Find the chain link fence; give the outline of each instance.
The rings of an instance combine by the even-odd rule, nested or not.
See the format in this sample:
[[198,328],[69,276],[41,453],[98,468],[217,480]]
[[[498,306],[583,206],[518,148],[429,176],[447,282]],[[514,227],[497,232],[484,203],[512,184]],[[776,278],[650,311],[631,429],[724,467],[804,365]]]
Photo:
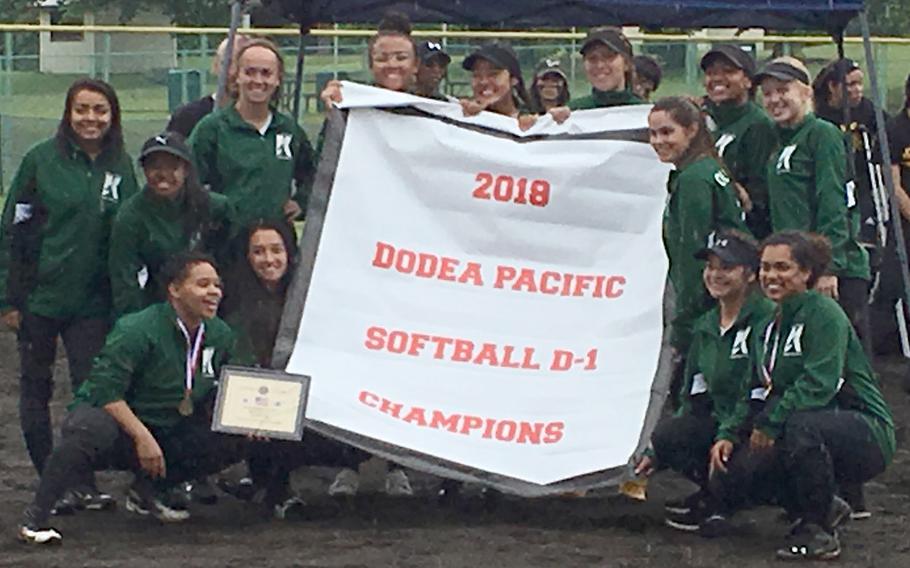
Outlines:
[[[35,143],[53,134],[61,115],[65,90],[75,78],[87,75],[106,79],[116,88],[121,102],[127,147],[134,156],[144,140],[164,128],[171,110],[178,104],[215,91],[216,78],[210,70],[215,49],[223,36],[151,34],[145,43],[133,36],[128,43],[116,38],[137,35],[112,33],[71,34],[64,39],[79,43],[51,45],[36,32],[3,32],[0,60],[0,182],[7,188],[24,153]],[[357,81],[370,82],[365,37],[310,37],[306,39],[305,60],[300,106],[302,126],[314,140],[322,121],[317,95],[326,80],[339,76]],[[655,96],[683,94],[700,95],[703,91],[699,59],[713,45],[711,36],[688,41],[662,40],[659,36],[633,41],[636,52],[654,56],[663,65],[663,80]],[[528,84],[538,63],[545,58],[560,60],[568,76],[572,94],[585,95],[590,88],[585,80],[578,39],[512,39]],[[876,60],[888,108],[895,112],[903,103],[904,81],[910,69],[910,41],[875,44]],[[837,54],[831,41],[793,42],[772,41],[756,36],[743,42],[749,44],[760,63],[784,53],[802,58],[814,74]],[[453,96],[470,96],[470,75],[460,67],[462,59],[485,40],[459,37],[439,39],[453,59],[443,89]],[[283,105],[291,107],[290,87],[296,66],[297,38],[293,36],[273,37],[283,50],[287,72]],[[847,44],[847,56],[864,61],[860,43]]]

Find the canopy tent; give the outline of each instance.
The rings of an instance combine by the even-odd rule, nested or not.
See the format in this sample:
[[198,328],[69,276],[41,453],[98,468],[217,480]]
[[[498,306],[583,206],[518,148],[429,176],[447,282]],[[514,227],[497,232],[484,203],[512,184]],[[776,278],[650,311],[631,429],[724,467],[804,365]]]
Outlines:
[[478,26],[539,27],[572,26],[587,26],[607,24],[673,28],[712,27],[760,27],[776,29],[810,29],[834,31],[843,28],[863,7],[862,0],[504,0],[494,2],[479,0],[272,0],[266,3],[290,20],[304,24],[329,23],[377,22],[387,10],[396,10],[408,14],[415,22],[444,22]]
[[[831,34],[843,55],[843,31],[850,20],[859,14],[862,25],[866,50],[866,66],[870,78],[879,129],[878,136],[885,165],[890,163],[889,149],[868,25],[862,0],[502,0],[494,3],[484,0],[266,0],[263,4],[267,9],[299,24],[301,39],[297,68],[297,101],[303,67],[303,39],[314,24],[321,23],[376,23],[390,9],[407,14],[415,22],[443,22],[475,26],[512,28],[531,27],[629,25],[657,28],[692,28],[715,27],[825,30]],[[406,465],[447,477],[481,482],[518,493],[534,495],[536,488],[514,484],[488,472],[464,471],[457,465],[398,450],[338,429],[322,427],[315,430]],[[891,225],[896,239],[904,291],[904,306],[910,306],[910,276],[901,225],[896,221]],[[292,341],[280,335],[272,363],[280,367],[289,359]],[[891,177],[884,176],[890,199],[891,219],[901,219]],[[567,490],[598,485],[585,479],[568,480],[549,488]],[[641,434],[645,442],[660,413],[658,405],[656,414],[651,407]],[[233,0],[231,36],[236,29],[244,0]],[[330,138],[340,139],[343,127],[334,119],[329,121]],[[304,286],[306,282],[295,282],[290,294]],[[231,55],[227,52],[222,69],[228,69]],[[302,312],[303,298],[292,307]],[[658,388],[656,382],[652,389],[652,401]],[[282,329],[288,329],[288,323],[283,320]],[[339,145],[336,140],[327,146]],[[667,371],[658,369],[658,376]]]

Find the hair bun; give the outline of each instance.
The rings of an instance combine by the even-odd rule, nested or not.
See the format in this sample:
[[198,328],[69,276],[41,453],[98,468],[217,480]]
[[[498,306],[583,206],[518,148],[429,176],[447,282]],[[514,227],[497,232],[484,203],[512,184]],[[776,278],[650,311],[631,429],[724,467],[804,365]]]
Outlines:
[[409,17],[401,12],[394,11],[386,13],[380,22],[378,28],[378,32],[392,32],[410,36],[412,30],[412,26]]

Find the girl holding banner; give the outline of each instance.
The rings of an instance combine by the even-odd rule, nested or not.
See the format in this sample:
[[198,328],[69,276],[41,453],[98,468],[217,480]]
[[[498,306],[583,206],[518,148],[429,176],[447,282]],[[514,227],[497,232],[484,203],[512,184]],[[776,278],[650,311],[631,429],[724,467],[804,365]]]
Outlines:
[[517,56],[511,47],[502,42],[493,42],[484,45],[465,58],[462,65],[464,69],[470,71],[472,75],[473,98],[460,101],[466,116],[475,115],[484,110],[510,117],[517,118],[531,111],[532,103],[526,89]]

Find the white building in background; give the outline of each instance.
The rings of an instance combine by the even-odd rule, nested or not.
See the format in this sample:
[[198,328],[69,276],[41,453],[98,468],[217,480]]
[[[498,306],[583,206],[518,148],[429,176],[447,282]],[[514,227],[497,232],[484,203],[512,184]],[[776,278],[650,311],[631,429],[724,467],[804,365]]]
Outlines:
[[[155,34],[72,32],[39,32],[39,68],[42,73],[89,74],[93,72],[102,73],[105,68],[111,73],[144,72],[175,67],[177,63],[177,50],[176,39],[167,34]],[[67,0],[36,0],[40,10],[40,24],[109,25],[121,25],[119,10],[115,9],[85,13],[79,16],[64,13],[61,8]],[[169,17],[160,12],[141,10],[129,23],[133,25],[152,26],[171,26]]]

